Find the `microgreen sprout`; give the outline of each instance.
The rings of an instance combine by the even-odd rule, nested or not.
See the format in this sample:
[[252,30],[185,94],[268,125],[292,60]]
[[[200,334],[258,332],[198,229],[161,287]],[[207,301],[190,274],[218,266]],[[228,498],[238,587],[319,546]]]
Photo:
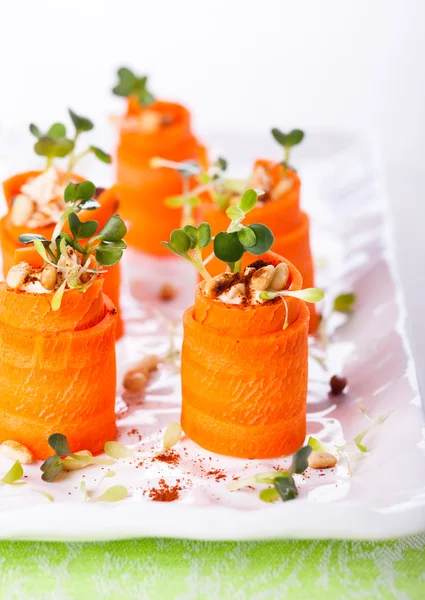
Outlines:
[[10,469],[0,480],[0,485],[4,485],[4,484],[17,486],[18,485],[23,485],[27,482],[18,481],[24,475],[23,468],[19,460],[17,460]]
[[284,290],[276,292],[266,291],[260,293],[260,298],[264,300],[271,300],[277,297],[292,297],[297,298],[305,302],[310,303],[316,303],[321,301],[324,297],[324,291],[319,288],[308,288],[296,291]]
[[[178,162],[172,161],[158,157],[153,157],[150,162],[151,168],[170,168],[175,170],[182,176],[183,189],[182,194],[170,197],[165,200],[166,205],[171,208],[182,208],[182,227],[189,224],[194,224],[194,209],[201,204],[201,200],[202,194],[209,192],[215,201],[219,203],[223,196],[223,191],[221,187],[224,183],[223,177],[228,165],[227,160],[221,157],[218,158],[207,171],[203,171],[201,165],[196,161],[184,161]],[[191,189],[189,185],[191,178],[196,180],[198,185]]]
[[298,494],[298,490],[293,477],[294,474],[301,474],[308,468],[308,458],[312,450],[311,445],[306,445],[295,453],[289,470],[285,471],[275,471],[260,473],[250,477],[237,479],[229,483],[227,487],[230,491],[235,491],[250,485],[261,484],[269,484],[275,486],[272,488],[268,488],[260,492],[260,499],[265,502],[273,502],[280,497],[282,501],[286,501],[294,499]]
[[[219,210],[224,211],[229,206],[231,198],[242,195],[246,188],[246,181],[226,178],[225,173],[228,167],[228,161],[221,156],[206,170],[202,170],[201,165],[196,161],[186,161],[176,162],[157,157],[153,157],[150,162],[151,168],[172,168],[179,172],[183,180],[183,194],[166,198],[165,204],[171,208],[183,208],[182,225],[193,224],[193,211],[202,201],[203,194],[209,193]],[[198,181],[196,186],[190,189],[189,184],[190,177]]]
[[115,461],[107,458],[81,455],[71,453],[66,436],[60,433],[56,433],[49,436],[48,441],[49,446],[54,450],[55,454],[44,461],[40,468],[42,472],[42,480],[48,482],[53,482],[64,469],[64,462],[66,458],[67,466],[71,460],[75,461],[79,464],[88,466],[93,464],[110,465]]
[[279,145],[283,148],[284,152],[284,159],[282,163],[284,170],[284,174],[289,165],[291,149],[296,145],[300,144],[303,140],[305,135],[303,131],[299,129],[295,129],[286,134],[274,127],[271,131],[273,137]]
[[61,123],[55,123],[48,129],[46,133],[42,133],[36,125],[30,123],[29,130],[37,139],[34,148],[36,154],[46,157],[47,161],[47,168],[51,167],[55,159],[69,157],[67,173],[69,179],[77,162],[90,153],[103,162],[111,163],[111,156],[96,146],[91,145],[86,149],[78,153],[75,152],[77,142],[81,133],[91,131],[95,125],[88,118],[80,116],[69,108],[69,115],[74,126],[75,131],[71,137],[67,137],[67,128]]
[[356,295],[352,292],[347,293],[343,293],[334,298],[333,311],[347,314],[351,314],[353,312],[356,301]]
[[[65,190],[64,199],[68,206],[56,226],[51,240],[47,240],[44,236],[37,234],[24,234],[19,236],[19,240],[23,245],[33,244],[36,250],[46,263],[61,271],[64,279],[52,300],[52,307],[54,311],[60,307],[62,298],[67,286],[78,289],[83,292],[87,290],[97,275],[103,271],[97,267],[110,267],[118,263],[123,254],[126,244],[123,238],[128,231],[122,219],[116,214],[111,216],[102,229],[98,231],[98,222],[94,220],[81,221],[77,214],[82,210],[92,210],[100,206],[92,197],[95,191],[95,185],[89,181],[85,181],[79,184],[70,183]],[[79,258],[79,262],[69,261],[69,251],[76,253]],[[67,220],[70,234],[63,232],[62,228]],[[84,274],[85,283],[79,283]],[[91,257],[96,257],[94,265]]]
[[136,455],[135,451],[120,443],[115,441],[109,441],[105,443],[104,452],[109,456],[115,459],[128,458],[134,457]]
[[[227,231],[218,233],[213,240],[215,257],[227,264],[232,272],[237,274],[241,269],[241,259],[245,252],[255,255],[261,255],[270,249],[274,241],[274,237],[270,229],[261,224],[257,223],[245,227],[242,223],[247,213],[253,209],[257,201],[258,195],[257,191],[249,188],[239,199],[237,204],[229,207],[225,212],[231,221]],[[209,223],[202,223],[198,228],[189,225],[181,229],[174,230],[171,234],[169,242],[161,242],[165,247],[175,254],[184,257],[193,264],[204,278],[208,280],[210,276],[205,267],[210,258],[202,261],[202,249],[207,247],[212,239]]]
[[128,67],[122,67],[117,70],[118,83],[112,90],[116,96],[125,97],[135,97],[141,106],[144,107],[151,105],[155,100],[155,98],[147,88],[147,76],[136,76]]

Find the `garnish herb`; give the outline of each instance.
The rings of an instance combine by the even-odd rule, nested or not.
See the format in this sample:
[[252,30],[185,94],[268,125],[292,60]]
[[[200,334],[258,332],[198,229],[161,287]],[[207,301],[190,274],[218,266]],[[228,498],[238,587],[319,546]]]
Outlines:
[[71,137],[67,137],[67,128],[61,123],[54,123],[44,135],[36,125],[30,123],[29,130],[37,139],[34,148],[36,154],[46,157],[47,161],[47,168],[52,167],[54,159],[69,157],[67,172],[69,178],[77,162],[90,153],[106,164],[111,162],[111,156],[99,148],[91,145],[84,150],[78,153],[75,152],[77,142],[81,134],[89,131],[94,128],[93,122],[87,118],[78,115],[69,108],[69,114],[75,129],[74,133]]
[[122,67],[117,71],[118,83],[112,90],[116,96],[125,97],[135,97],[142,107],[146,107],[152,104],[155,100],[155,98],[147,88],[147,76],[137,77],[128,67]]
[[104,447],[104,452],[109,456],[115,459],[128,458],[133,457],[137,454],[135,451],[118,442],[114,441],[107,441]]
[[[170,197],[165,200],[166,205],[171,208],[182,208],[182,227],[189,224],[193,225],[195,223],[194,216],[194,209],[201,204],[201,198],[202,194],[209,192],[216,203],[221,209],[226,208],[229,197],[229,193],[225,194],[224,189],[228,184],[224,178],[224,174],[228,165],[226,159],[219,157],[215,163],[207,171],[203,171],[201,165],[196,161],[184,161],[178,162],[172,161],[158,157],[153,157],[150,162],[151,168],[170,168],[177,171],[182,176],[183,190],[182,194]],[[191,189],[189,185],[191,178],[196,180],[198,185]],[[224,205],[223,198],[226,198],[226,205]]]
[[114,462],[107,458],[79,455],[71,453],[66,436],[59,433],[55,433],[48,437],[48,443],[55,452],[55,455],[51,456],[42,464],[40,468],[42,472],[42,480],[48,482],[54,481],[59,474],[64,470],[64,460],[66,459],[68,465],[70,460],[76,461],[80,464],[84,464],[88,466],[92,464],[110,465]]
[[[245,252],[255,255],[261,255],[270,249],[274,241],[274,237],[270,229],[261,224],[257,223],[245,227],[242,222],[248,212],[254,208],[258,198],[257,190],[248,189],[240,198],[237,204],[229,207],[225,212],[231,221],[227,231],[218,233],[213,240],[214,244],[213,256],[226,263],[230,268],[231,272],[236,273],[241,271],[241,259]],[[181,229],[174,230],[171,234],[169,242],[161,242],[165,247],[175,254],[183,257],[190,261],[206,280],[211,278],[205,267],[211,257],[207,257],[206,261],[202,261],[202,248],[207,248],[212,238],[209,223],[202,223],[198,228],[189,225]]]
[[[52,310],[58,310],[67,285],[82,292],[86,291],[100,272],[98,265],[102,267],[110,267],[119,262],[127,245],[123,239],[128,229],[118,214],[112,216],[98,233],[94,235],[98,229],[98,222],[94,220],[81,221],[76,213],[82,210],[92,210],[100,206],[92,197],[95,192],[95,185],[89,181],[85,181],[79,184],[70,183],[67,187],[64,194],[65,202],[69,205],[56,226],[51,241],[38,234],[23,234],[18,238],[21,243],[26,245],[32,243],[45,262],[57,268],[64,268],[60,261],[62,256],[67,257],[69,247],[80,255],[81,264],[68,268],[64,280],[52,299]],[[67,220],[71,236],[62,231],[64,224]],[[84,284],[78,281],[82,274],[87,274],[88,279]],[[91,258],[93,254],[97,264],[91,269]]]
[[111,503],[115,502],[120,501],[126,498],[128,492],[125,486],[121,485],[115,485],[109,488],[94,500],[94,502],[106,502]]
[[258,484],[271,484],[275,487],[266,489],[261,491],[259,496],[262,501],[267,502],[273,502],[279,498],[283,501],[293,500],[299,493],[294,480],[293,475],[302,473],[308,468],[308,458],[312,450],[311,445],[306,445],[296,452],[294,455],[292,463],[288,471],[275,471],[260,473],[250,477],[238,479],[228,484],[227,488],[231,491],[235,491],[249,485]]
[[316,303],[321,301],[324,297],[324,291],[319,288],[306,288],[306,289],[295,291],[284,290],[277,292],[269,292],[265,291],[260,293],[260,298],[266,300],[270,300],[276,297],[283,297],[285,296],[294,297],[304,301],[308,303]]
[[23,476],[24,472],[21,463],[17,460],[10,469],[0,480],[1,485],[5,484],[10,485],[25,485],[26,482],[17,481]]
[[290,152],[293,147],[299,144],[303,141],[305,135],[303,131],[299,129],[295,129],[286,134],[274,127],[271,131],[273,137],[279,145],[283,148],[284,152],[284,159],[282,162],[283,168],[283,174],[285,174],[287,168],[289,168]]
[[180,423],[175,422],[171,422],[167,427],[164,433],[163,442],[163,450],[160,452],[165,452],[171,449],[175,445],[179,442],[182,434],[182,428]]
[[340,312],[342,313],[349,314],[353,312],[356,299],[356,295],[352,292],[347,293],[343,293],[337,296],[334,300],[333,310],[336,312]]

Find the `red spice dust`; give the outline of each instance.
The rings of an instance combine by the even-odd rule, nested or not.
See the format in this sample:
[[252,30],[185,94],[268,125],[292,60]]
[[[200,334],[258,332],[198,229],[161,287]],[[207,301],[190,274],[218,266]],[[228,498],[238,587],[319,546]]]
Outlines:
[[213,476],[217,482],[221,480],[226,478],[227,476],[224,472],[219,469],[215,468],[213,468],[213,469],[207,472],[206,473],[207,476]]
[[132,436],[137,436],[138,440],[140,441],[142,440],[142,436],[138,430],[137,428],[133,428],[127,433]]
[[157,456],[152,459],[154,461],[159,461],[172,465],[178,465],[180,460],[180,455],[174,450],[169,450]]
[[183,488],[179,485],[169,486],[163,478],[158,481],[158,487],[151,488],[148,495],[154,501],[165,502],[169,502],[174,501],[179,499],[179,493]]

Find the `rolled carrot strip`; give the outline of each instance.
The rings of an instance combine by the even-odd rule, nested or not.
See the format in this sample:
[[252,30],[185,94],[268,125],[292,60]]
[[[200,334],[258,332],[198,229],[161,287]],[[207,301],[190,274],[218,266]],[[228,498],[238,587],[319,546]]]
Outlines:
[[[310,246],[309,219],[306,213],[300,210],[300,179],[294,171],[288,169],[286,175],[292,182],[292,186],[278,198],[268,201],[249,212],[244,220],[244,224],[261,223],[269,227],[275,235],[275,240],[272,250],[280,255],[285,257],[297,267],[301,273],[305,288],[314,287],[314,272],[312,256]],[[213,235],[228,228],[229,220],[225,213],[210,203],[205,203],[200,209],[200,220],[210,222]],[[266,169],[274,184],[278,183],[282,176],[282,165],[263,160],[257,160],[254,167],[261,166]],[[314,304],[310,304],[310,333],[315,333],[319,320]],[[208,264],[208,270],[213,277],[222,271],[222,263],[216,259],[212,259]],[[244,266],[251,260],[248,256],[244,261]]]
[[72,451],[87,449],[94,453],[101,451],[106,441],[114,439],[116,434],[115,413],[115,387],[116,383],[115,346],[116,311],[109,299],[102,292],[102,280],[98,279],[84,294],[74,290],[65,291],[59,312],[52,311],[50,304],[53,294],[35,294],[10,290],[5,283],[0,284],[0,391],[0,442],[10,439],[20,442],[29,448],[36,458],[43,459],[53,453],[46,440],[53,432],[66,435]]
[[[26,259],[22,258],[22,254],[15,257],[15,250],[25,247],[18,240],[19,236],[25,233],[38,234],[50,239],[53,233],[54,227],[53,223],[48,226],[30,229],[26,226],[14,227],[9,213],[0,220],[0,234],[3,263],[3,274],[7,273],[15,263]],[[78,215],[81,221],[96,220],[99,224],[100,230],[112,215],[117,212],[119,205],[119,198],[117,185],[101,192],[97,199],[101,207],[91,211],[81,211]],[[116,333],[117,340],[123,333],[123,325],[120,313],[120,264],[109,268],[104,283],[104,291],[112,301],[118,311]],[[4,192],[7,204],[10,207],[14,198],[19,194],[23,185],[31,179],[40,175],[43,171],[30,171],[28,172],[20,173],[10,178],[3,183]],[[73,180],[79,182],[84,181],[81,176],[73,174]],[[68,225],[64,225],[64,231],[69,233]]]
[[125,238],[129,244],[145,252],[156,255],[167,255],[167,251],[159,242],[168,238],[170,231],[180,226],[181,211],[165,206],[165,198],[183,193],[182,178],[178,172],[167,168],[151,169],[149,160],[156,156],[175,161],[193,160],[206,161],[206,149],[198,143],[191,131],[190,115],[187,109],[178,104],[158,101],[147,108],[141,108],[134,98],[129,98],[127,116],[138,116],[145,110],[153,111],[169,118],[169,123],[152,132],[130,131],[123,128],[120,133],[120,140],[117,152],[117,181],[120,192],[122,216],[129,222],[129,230]]
[[[293,453],[303,444],[306,432],[306,406],[308,359],[308,332],[309,312],[305,304],[294,298],[287,298],[288,305],[289,325],[283,330],[286,311],[282,311],[279,305],[285,306],[281,301],[252,305],[228,305],[202,294],[203,282],[198,287],[194,306],[184,312],[184,337],[182,355],[182,427],[188,436],[205,449],[222,454],[244,458],[269,458]],[[275,265],[285,261],[290,269],[290,290],[301,290],[302,279],[296,268],[288,261],[272,252],[262,255],[262,259]]]

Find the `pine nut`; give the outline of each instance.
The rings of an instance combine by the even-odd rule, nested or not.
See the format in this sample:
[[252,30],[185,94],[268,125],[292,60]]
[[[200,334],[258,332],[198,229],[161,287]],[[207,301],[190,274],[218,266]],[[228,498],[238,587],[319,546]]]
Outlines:
[[123,384],[124,389],[129,392],[136,393],[141,392],[144,388],[147,382],[147,378],[146,374],[132,370],[127,372],[124,377]]
[[258,269],[253,275],[251,281],[253,286],[256,290],[263,291],[269,288],[271,283],[274,278],[274,273],[275,269],[273,265],[268,265]]
[[[63,461],[63,466],[66,471],[72,471],[79,470],[85,468],[91,464],[87,462],[81,463],[77,461],[71,457],[66,457]],[[88,457],[92,457],[92,453],[88,450],[83,450],[73,453],[77,455]]]
[[273,290],[279,291],[284,289],[287,283],[289,276],[289,271],[288,267],[286,263],[280,263],[275,269],[273,279],[272,279],[270,288]]
[[10,440],[7,440],[0,445],[0,452],[4,457],[14,461],[18,460],[23,464],[28,464],[34,462],[34,457],[29,449],[25,446],[18,442]]
[[18,194],[13,201],[10,214],[11,220],[14,226],[22,226],[26,224],[30,218],[34,211],[34,205],[31,199],[27,196],[23,194]]
[[335,456],[329,453],[320,451],[312,451],[308,459],[308,464],[310,468],[316,469],[320,469],[331,468],[335,466],[337,462],[337,460]]
[[24,282],[26,278],[32,271],[32,267],[28,263],[24,262],[20,262],[12,267],[9,271],[6,278],[6,282],[8,286],[12,289],[19,289]]
[[226,272],[216,276],[209,280],[205,284],[204,291],[207,296],[215,298],[217,297],[230,288],[235,279],[235,275],[231,273]]
[[282,196],[292,188],[293,184],[292,180],[288,177],[281,179],[277,185],[271,190],[270,195],[272,199],[273,200],[277,199]]
[[150,110],[146,110],[140,115],[139,120],[139,129],[144,133],[152,133],[156,131],[161,127],[162,121],[162,115],[156,111]]
[[134,366],[132,370],[141,373],[149,373],[153,371],[157,370],[160,361],[158,356],[154,355],[147,355]]
[[43,269],[41,274],[40,281],[41,285],[47,290],[51,291],[55,288],[56,284],[57,276],[57,270],[53,265],[47,264]]
[[255,169],[251,178],[251,182],[250,183],[251,187],[263,190],[265,192],[269,192],[271,187],[271,181],[269,176],[266,170],[263,166],[259,165]]

